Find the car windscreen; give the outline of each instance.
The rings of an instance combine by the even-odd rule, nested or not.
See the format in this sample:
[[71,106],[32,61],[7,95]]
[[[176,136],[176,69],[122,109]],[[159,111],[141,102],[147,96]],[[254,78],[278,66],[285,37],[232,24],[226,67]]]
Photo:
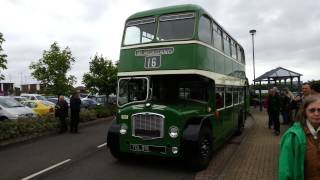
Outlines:
[[47,99],[43,96],[36,96],[36,99],[39,100],[45,100]]
[[0,105],[6,108],[22,107],[24,106],[17,101],[11,98],[0,98]]
[[44,105],[49,106],[54,106],[56,105],[52,102],[48,101],[41,101]]

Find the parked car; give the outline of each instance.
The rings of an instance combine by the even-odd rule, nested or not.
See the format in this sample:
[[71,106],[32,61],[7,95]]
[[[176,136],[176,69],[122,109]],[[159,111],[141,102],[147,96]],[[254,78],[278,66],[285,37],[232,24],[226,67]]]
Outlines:
[[47,100],[55,104],[57,104],[58,100],[58,98],[47,98]]
[[107,100],[107,96],[105,95],[88,95],[85,99],[87,98],[95,100],[96,102],[101,104],[102,105],[112,104],[116,104],[116,95],[114,94],[110,94]]
[[22,93],[24,94],[19,95],[26,98],[29,100],[45,100],[47,99],[43,96],[39,94],[26,94]]
[[28,100],[27,99],[26,97],[18,96],[14,96],[13,98],[17,101],[19,102],[24,101]]
[[88,98],[85,98],[81,99],[81,107],[86,108],[94,108],[98,106],[101,106],[101,104],[92,99]]
[[40,116],[43,116],[49,114],[54,114],[55,108],[55,104],[49,101],[33,100],[29,100],[21,102],[22,104],[31,108]]
[[1,97],[0,98],[0,120],[10,119],[13,120],[18,118],[31,117],[37,117],[37,115],[33,110],[28,107],[26,107],[11,97],[5,96]]
[[[57,104],[58,100],[58,98],[48,98],[47,101],[49,101],[55,104]],[[68,104],[69,107],[70,105],[70,99],[67,97],[64,98],[65,100]]]

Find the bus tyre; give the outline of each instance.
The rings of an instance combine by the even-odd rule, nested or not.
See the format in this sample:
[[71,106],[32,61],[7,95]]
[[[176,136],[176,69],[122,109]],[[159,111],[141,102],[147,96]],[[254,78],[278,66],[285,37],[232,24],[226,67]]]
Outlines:
[[121,152],[120,153],[119,147],[110,146],[109,149],[113,157],[120,161],[122,160],[126,160],[128,158],[128,154]]
[[119,160],[121,160],[121,152],[117,149],[113,147],[110,147],[109,149],[111,154],[112,154],[113,157]]
[[212,157],[213,151],[213,143],[211,130],[207,127],[205,127],[201,129],[201,131],[199,135],[199,141],[196,143],[194,149],[193,147],[194,153],[190,156],[184,158],[187,158],[189,162],[187,163],[188,167],[191,171],[199,171],[204,169],[208,166],[210,161]]
[[239,112],[238,123],[235,135],[239,136],[243,133],[244,127],[244,121],[245,123],[244,118],[244,114],[242,110]]

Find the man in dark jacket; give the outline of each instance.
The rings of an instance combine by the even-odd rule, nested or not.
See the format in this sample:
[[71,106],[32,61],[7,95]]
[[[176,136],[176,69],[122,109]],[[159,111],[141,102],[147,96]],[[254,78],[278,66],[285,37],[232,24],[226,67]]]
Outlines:
[[73,133],[78,133],[78,129],[79,117],[81,102],[80,98],[79,93],[74,93],[71,98],[70,101],[71,117],[70,128],[70,132]]
[[62,133],[66,132],[68,128],[67,127],[66,118],[68,115],[68,103],[64,100],[64,96],[60,95],[58,101],[56,105],[56,114],[59,118],[60,122],[60,133]]
[[272,90],[270,101],[269,114],[274,126],[274,131],[275,135],[279,135],[280,133],[280,120],[279,122],[280,108],[281,102],[280,97],[277,91],[277,89],[275,86]]

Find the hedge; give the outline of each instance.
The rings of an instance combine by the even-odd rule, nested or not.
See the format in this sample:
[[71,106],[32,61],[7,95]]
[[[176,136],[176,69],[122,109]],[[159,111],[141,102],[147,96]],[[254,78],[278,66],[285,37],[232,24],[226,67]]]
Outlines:
[[[6,140],[20,137],[31,136],[36,136],[46,132],[52,131],[56,131],[59,126],[59,122],[53,115],[50,115],[39,118],[22,118],[15,120],[8,120],[0,121],[0,142]],[[98,118],[107,117],[115,114],[116,110],[116,106],[103,106],[92,109],[82,109],[80,113],[80,122],[85,122],[95,120],[98,116]]]
[[0,121],[0,141],[11,139],[24,136],[29,136],[36,135],[49,131],[56,129],[58,125],[58,123],[52,115],[48,115],[40,118],[20,118],[16,120],[8,120]]

